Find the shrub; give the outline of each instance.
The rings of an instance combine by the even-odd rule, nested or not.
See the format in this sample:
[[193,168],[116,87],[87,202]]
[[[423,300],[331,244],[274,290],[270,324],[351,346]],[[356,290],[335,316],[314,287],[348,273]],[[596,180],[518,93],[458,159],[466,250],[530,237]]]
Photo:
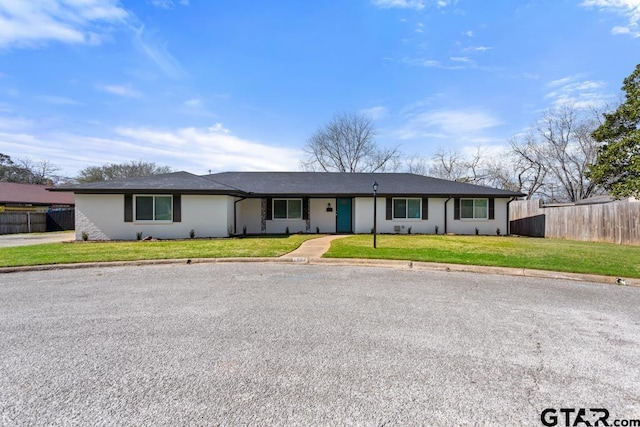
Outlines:
[[233,226],[229,226],[228,229],[228,237],[233,237],[234,231]]
[[496,233],[499,237],[501,235],[501,231],[499,227],[498,229],[497,227]]
[[193,229],[192,228],[189,232],[189,236],[191,239],[195,238],[195,230]]
[[81,237],[83,241],[87,241],[89,236],[88,235],[87,233],[83,231],[81,234]]
[[143,232],[137,232],[136,234],[136,238],[138,241],[142,240]]
[[285,233],[287,236],[290,235],[290,231],[288,226],[287,225],[285,232]]
[[439,231],[439,226],[437,225],[435,225],[435,234],[437,235]]

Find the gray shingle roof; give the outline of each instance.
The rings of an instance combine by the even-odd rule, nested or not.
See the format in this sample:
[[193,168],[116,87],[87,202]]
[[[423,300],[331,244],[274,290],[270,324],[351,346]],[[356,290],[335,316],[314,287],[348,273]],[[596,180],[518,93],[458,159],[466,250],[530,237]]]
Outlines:
[[151,193],[166,192],[198,193],[215,194],[237,194],[244,193],[237,189],[215,181],[209,178],[195,175],[187,172],[182,171],[173,173],[134,178],[113,180],[80,184],[63,186],[50,189],[56,191],[73,191],[76,193],[111,193],[134,192],[147,192]]
[[171,174],[155,175],[146,177],[81,184],[54,188],[53,191],[72,191],[77,193],[168,192],[217,194],[229,194],[247,196],[372,196],[372,184],[375,180],[379,184],[378,195],[383,196],[401,195],[432,196],[511,197],[524,195],[520,193],[406,173],[339,173],[317,172],[226,172],[209,175],[199,176],[186,172],[176,172]]
[[382,196],[388,195],[461,196],[484,196],[503,197],[520,196],[524,194],[504,190],[406,173],[339,173],[317,172],[226,172],[206,176],[217,181],[256,195],[301,195],[320,196],[324,195],[361,196],[367,196],[372,195],[372,185],[375,180],[379,185],[378,194]]

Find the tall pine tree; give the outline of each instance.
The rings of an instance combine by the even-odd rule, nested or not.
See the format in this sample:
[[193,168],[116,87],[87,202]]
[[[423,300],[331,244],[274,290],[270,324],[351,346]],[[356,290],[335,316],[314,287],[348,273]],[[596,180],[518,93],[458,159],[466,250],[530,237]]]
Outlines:
[[595,140],[603,144],[599,150],[596,163],[591,166],[588,174],[597,184],[602,185],[613,197],[618,198],[633,196],[640,199],[640,64],[638,64],[632,74],[625,79],[622,89],[625,93],[625,100],[613,113],[604,114],[605,122],[595,130],[592,135]]

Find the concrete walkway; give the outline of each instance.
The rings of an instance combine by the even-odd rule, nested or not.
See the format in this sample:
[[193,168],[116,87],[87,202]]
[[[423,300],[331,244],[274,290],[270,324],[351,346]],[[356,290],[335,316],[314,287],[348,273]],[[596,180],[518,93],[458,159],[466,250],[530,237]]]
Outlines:
[[326,252],[327,252],[331,245],[331,241],[342,238],[348,237],[348,235],[332,235],[308,240],[302,243],[300,247],[293,251],[280,257],[289,259],[292,258],[319,258]]

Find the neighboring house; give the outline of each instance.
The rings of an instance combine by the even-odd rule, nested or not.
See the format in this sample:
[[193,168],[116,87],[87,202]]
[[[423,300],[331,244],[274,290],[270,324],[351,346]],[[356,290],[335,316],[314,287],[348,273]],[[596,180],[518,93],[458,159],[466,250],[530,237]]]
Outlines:
[[197,237],[222,237],[234,234],[267,234],[294,233],[371,233],[373,226],[373,182],[378,182],[377,203],[377,232],[382,233],[436,233],[476,234],[496,234],[498,228],[505,235],[508,231],[508,203],[522,193],[404,173],[251,172],[229,172],[200,176],[183,172],[138,178],[90,183],[50,189],[54,191],[74,192],[76,200],[76,238],[80,239],[82,232],[87,233],[90,240],[133,240],[138,233],[163,239],[187,238],[193,228]]
[[47,191],[47,185],[41,185],[4,182],[0,182],[0,212],[5,211],[41,211],[53,208],[66,208],[73,207],[75,203],[74,194],[62,193],[54,193]]

